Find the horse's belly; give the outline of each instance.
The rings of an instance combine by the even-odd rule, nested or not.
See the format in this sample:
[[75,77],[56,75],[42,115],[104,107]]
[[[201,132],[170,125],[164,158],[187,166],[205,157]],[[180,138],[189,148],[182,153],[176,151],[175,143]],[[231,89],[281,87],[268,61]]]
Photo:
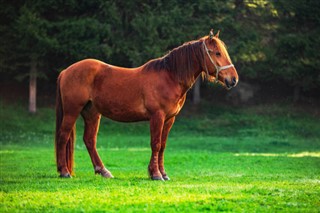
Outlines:
[[107,112],[108,111],[104,112],[103,111],[102,115],[115,121],[124,122],[133,122],[149,120],[149,118],[147,115],[147,114],[139,112],[123,112],[119,111]]
[[123,122],[131,122],[148,120],[149,116],[147,111],[143,105],[142,103],[131,103],[133,102],[128,103],[124,101],[118,100],[111,100],[107,101],[104,101],[100,103],[98,102],[94,103],[99,112],[104,116],[113,120]]

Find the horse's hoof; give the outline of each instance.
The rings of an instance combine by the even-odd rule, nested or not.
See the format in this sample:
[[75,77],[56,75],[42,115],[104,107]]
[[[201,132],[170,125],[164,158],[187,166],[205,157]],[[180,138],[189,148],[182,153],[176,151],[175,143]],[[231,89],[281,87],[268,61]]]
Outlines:
[[105,172],[107,173],[101,173],[101,176],[105,178],[114,178],[114,176],[109,172]]
[[153,180],[159,180],[164,181],[163,177],[159,176],[155,176],[150,178]]
[[72,178],[72,176],[68,173],[64,174],[60,174],[60,176],[58,177],[63,178]]
[[164,175],[162,176],[163,180],[167,181],[171,179],[166,175]]
[[100,171],[96,171],[96,173],[100,173],[101,176],[105,178],[114,178],[114,177],[111,173],[110,171],[105,168],[101,169]]

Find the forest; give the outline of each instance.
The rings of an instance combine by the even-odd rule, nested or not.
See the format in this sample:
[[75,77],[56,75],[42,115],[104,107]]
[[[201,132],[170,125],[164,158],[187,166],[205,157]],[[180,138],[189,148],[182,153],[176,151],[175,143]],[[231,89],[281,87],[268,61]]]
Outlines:
[[[224,1],[194,0],[179,1],[173,0],[124,1],[97,0],[93,1],[77,1],[71,0],[63,1],[49,0],[45,1],[33,0],[24,1],[20,0],[7,1],[1,0],[0,19],[0,57],[1,89],[3,94],[7,85],[13,82],[18,85],[22,82],[28,84],[31,102],[36,96],[36,88],[54,93],[55,82],[59,72],[75,62],[85,58],[96,58],[110,64],[126,67],[134,67],[139,66],[151,59],[163,56],[171,50],[187,41],[197,39],[207,34],[212,27],[216,31],[220,30],[220,36],[227,46],[229,54],[239,73],[240,81],[259,87],[259,91],[266,91],[263,95],[280,92],[283,97],[289,97],[290,101],[301,101],[302,97],[314,97],[318,94],[320,85],[320,55],[319,51],[320,47],[320,2],[316,0],[228,0]],[[202,89],[208,85],[202,83]]]

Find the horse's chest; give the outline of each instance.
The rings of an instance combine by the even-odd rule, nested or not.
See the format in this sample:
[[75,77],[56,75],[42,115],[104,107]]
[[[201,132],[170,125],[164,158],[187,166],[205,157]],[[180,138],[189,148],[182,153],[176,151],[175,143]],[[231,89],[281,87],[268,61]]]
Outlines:
[[186,98],[185,94],[184,96],[177,101],[173,106],[171,109],[169,109],[168,117],[176,116],[181,110],[185,102]]

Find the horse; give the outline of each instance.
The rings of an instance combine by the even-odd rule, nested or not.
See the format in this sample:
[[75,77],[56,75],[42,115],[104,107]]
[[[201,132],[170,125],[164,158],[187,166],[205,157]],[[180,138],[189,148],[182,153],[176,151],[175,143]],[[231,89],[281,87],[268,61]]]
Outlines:
[[226,49],[224,42],[219,39],[219,30],[214,36],[213,29],[209,34],[197,40],[187,42],[180,46],[175,48],[163,57],[151,60],[136,68],[125,68],[112,65],[93,59],[85,59],[71,65],[60,73],[57,80],[55,146],[57,170],[62,178],[71,178],[73,174],[75,131],[75,122],[80,114],[83,118],[85,126],[83,139],[93,165],[95,174],[99,174],[106,178],[113,178],[112,174],[103,164],[96,149],[97,137],[101,116],[117,121],[126,122],[150,121],[150,136],[151,156],[148,168],[149,177],[153,180],[170,180],[164,168],[164,153],[169,132],[186,99],[186,94],[200,74],[209,81],[218,83],[227,89],[237,86],[239,77]]

